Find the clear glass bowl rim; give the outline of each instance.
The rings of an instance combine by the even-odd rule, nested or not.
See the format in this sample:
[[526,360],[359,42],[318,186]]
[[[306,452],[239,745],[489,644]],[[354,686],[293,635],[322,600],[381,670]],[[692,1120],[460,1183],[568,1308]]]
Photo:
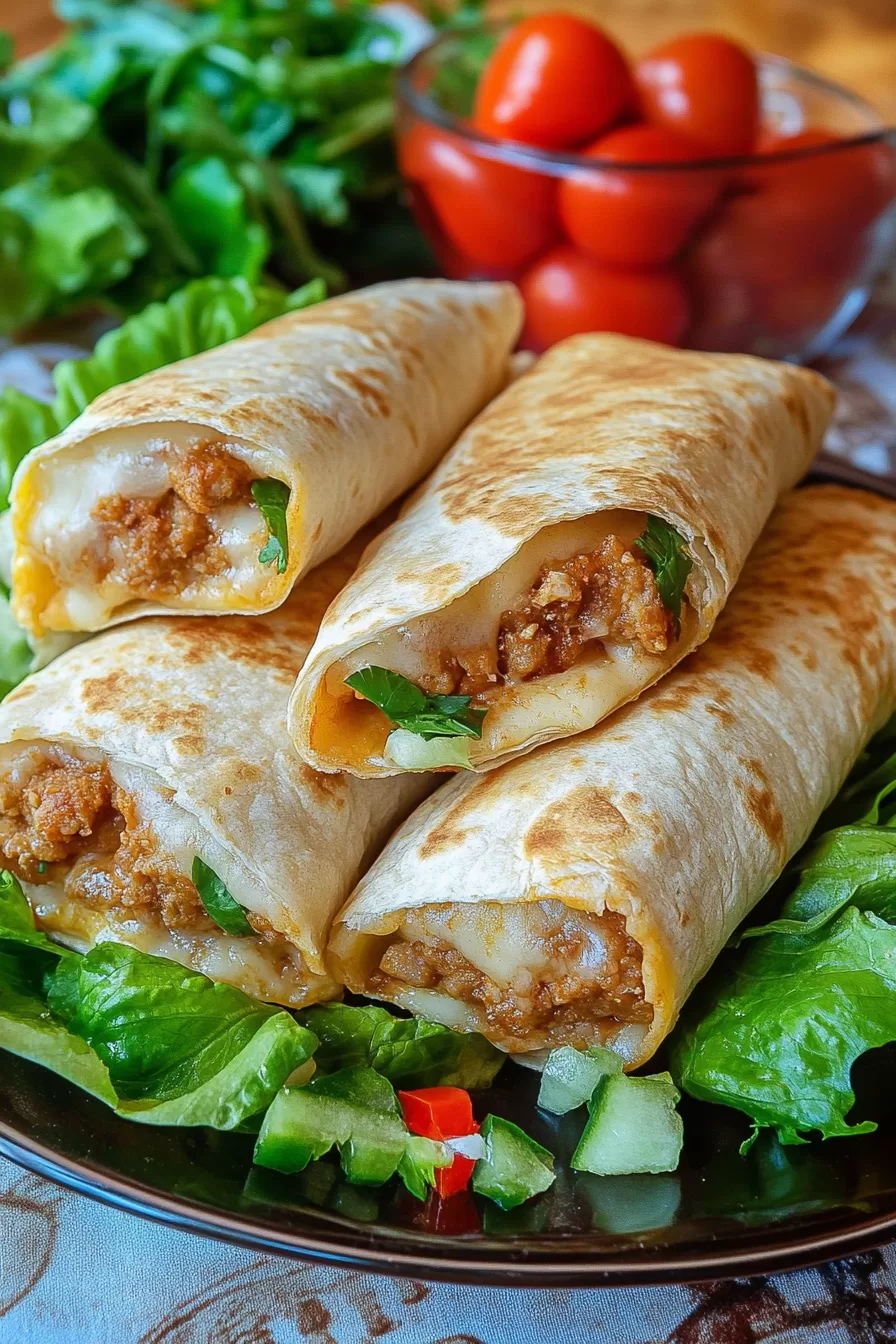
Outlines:
[[483,134],[442,108],[427,94],[415,87],[414,79],[422,64],[439,48],[466,36],[506,30],[512,25],[507,22],[496,22],[440,32],[405,63],[396,74],[396,92],[399,106],[465,141],[488,157],[556,176],[565,175],[569,169],[579,169],[671,174],[685,172],[732,170],[814,159],[889,140],[896,143],[896,127],[887,127],[880,119],[873,106],[857,93],[783,56],[761,52],[755,54],[759,65],[788,74],[795,83],[804,83],[833,99],[848,104],[874,124],[867,132],[841,138],[829,145],[811,146],[775,152],[670,162],[629,162],[601,159],[577,153],[559,153]]

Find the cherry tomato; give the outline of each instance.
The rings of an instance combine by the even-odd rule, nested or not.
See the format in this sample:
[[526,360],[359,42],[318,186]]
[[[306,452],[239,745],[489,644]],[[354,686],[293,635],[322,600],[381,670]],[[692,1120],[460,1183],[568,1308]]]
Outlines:
[[564,13],[545,13],[528,18],[515,25],[500,42],[481,75],[476,95],[474,120],[477,127],[489,134],[549,149],[559,149],[577,146],[613,125],[635,103],[635,90],[625,58],[610,38],[589,22]]
[[759,124],[759,100],[756,67],[752,56],[735,42],[715,34],[690,34],[661,45],[636,64],[635,71],[642,112],[648,120],[678,131],[702,145],[707,153],[719,157],[750,153],[756,140]]
[[811,128],[793,136],[780,136],[767,130],[761,132],[757,147],[759,155],[828,147],[831,151],[764,165],[760,156],[743,177],[748,185],[766,194],[770,213],[775,216],[775,228],[808,232],[804,242],[811,248],[852,237],[872,223],[879,213],[896,197],[896,153],[884,142],[853,146],[844,145],[840,136],[818,128]]
[[483,156],[457,137],[418,122],[400,142],[399,157],[405,176],[424,191],[437,223],[455,249],[480,266],[508,271],[526,263],[549,244],[555,232],[555,183],[551,178]]
[[812,216],[799,219],[788,202],[779,214],[775,192],[762,190],[729,199],[687,257],[686,276],[695,318],[688,339],[698,347],[719,350],[754,349],[769,355],[797,354],[806,340],[831,317],[861,271],[867,244],[862,231],[838,238],[813,225]]
[[[707,212],[721,190],[722,176],[707,170],[669,172],[655,171],[618,171],[596,168],[576,171],[562,181],[557,195],[561,226],[579,249],[600,262],[625,267],[648,267],[666,263],[677,253],[699,218]],[[700,157],[701,149],[676,132],[644,123],[617,129],[586,147],[584,155],[603,161],[629,163],[683,162]]]
[[674,270],[666,268],[649,271],[615,271],[606,269],[568,246],[560,246],[541,258],[519,281],[527,312],[523,343],[540,351],[571,335],[583,332],[608,330],[674,344],[684,335],[689,315],[686,291]]

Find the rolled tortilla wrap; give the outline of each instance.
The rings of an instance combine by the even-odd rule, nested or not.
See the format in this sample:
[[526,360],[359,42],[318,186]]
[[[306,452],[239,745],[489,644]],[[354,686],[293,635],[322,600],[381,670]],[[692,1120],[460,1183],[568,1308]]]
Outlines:
[[[812,372],[743,356],[690,353],[616,335],[586,335],[562,342],[480,414],[395,523],[372,546],[356,575],[331,608],[297,684],[290,710],[291,732],[303,757],[322,770],[348,769],[362,777],[457,763],[458,739],[416,737],[346,686],[345,678],[370,665],[397,672],[428,694],[467,694],[484,714],[481,738],[465,737],[466,763],[479,771],[500,764],[543,743],[587,729],[654,682],[707,636],[778,496],[805,473],[829,418],[833,397],[829,384]],[[670,524],[690,568],[679,626],[663,595],[660,572],[635,542],[648,526]]]
[[618,1051],[631,1068],[647,1061],[673,1026],[684,1002],[737,927],[806,839],[866,742],[896,707],[896,505],[863,492],[819,485],[791,494],[779,505],[710,639],[658,685],[602,726],[482,776],[460,775],[434,794],[403,825],[358,887],[335,925],[329,949],[333,975],[353,990],[388,999],[416,1013],[461,1029],[481,1031],[506,1050],[525,1055],[566,1043],[582,1048],[598,1041]]
[[[296,1005],[333,996],[340,988],[327,973],[323,956],[329,925],[360,874],[395,826],[431,786],[425,777],[379,783],[317,773],[300,761],[287,739],[285,718],[289,690],[326,607],[355,564],[359,549],[353,546],[310,574],[278,611],[253,618],[155,618],[115,628],[72,650],[13,690],[0,707],[0,864],[19,875],[41,927],[78,951],[109,938],[176,960],[268,1000]],[[191,876],[197,856],[220,880],[249,923],[244,936],[230,935],[207,914]]]
[[[14,615],[31,632],[96,630],[137,616],[176,610],[200,613],[262,612],[277,607],[300,576],[341,548],[359,529],[430,470],[467,422],[503,386],[521,318],[521,300],[512,285],[413,280],[375,286],[277,319],[234,341],[103,393],[67,430],[28,455],[16,476],[11,496],[15,545],[13,576]],[[252,490],[261,481],[273,482],[282,499],[288,486],[286,556],[268,548],[269,527]]]

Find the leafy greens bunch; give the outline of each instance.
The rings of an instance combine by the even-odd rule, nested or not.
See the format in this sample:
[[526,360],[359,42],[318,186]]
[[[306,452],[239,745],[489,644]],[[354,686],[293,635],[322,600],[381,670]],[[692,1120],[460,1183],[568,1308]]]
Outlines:
[[675,1068],[683,1088],[702,1100],[722,1103],[744,1111],[753,1121],[753,1139],[761,1127],[774,1128],[783,1144],[801,1143],[815,1130],[825,1138],[865,1133],[877,1128],[873,1121],[848,1119],[856,1100],[851,1079],[852,1064],[866,1051],[896,1041],[896,717],[865,751],[837,799],[823,816],[815,834],[782,878],[778,918],[746,928],[736,950],[725,953],[673,1041]]
[[85,301],[101,300],[122,312],[133,312],[199,276],[241,277],[254,285],[267,271],[289,286],[318,277],[337,289],[348,279],[341,258],[351,257],[355,273],[374,275],[392,265],[415,271],[425,264],[421,241],[397,199],[398,178],[392,145],[391,73],[405,54],[405,38],[360,0],[225,0],[189,8],[156,0],[128,4],[105,0],[57,0],[57,14],[73,26],[59,44],[41,55],[10,67],[11,43],[0,43],[0,334]]

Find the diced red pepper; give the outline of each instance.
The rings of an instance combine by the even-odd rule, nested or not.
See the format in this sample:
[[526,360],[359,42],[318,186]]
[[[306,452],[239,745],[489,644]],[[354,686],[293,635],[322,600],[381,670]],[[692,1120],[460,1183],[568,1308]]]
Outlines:
[[[470,1095],[462,1088],[437,1086],[398,1093],[406,1125],[412,1133],[439,1141],[479,1133],[479,1126],[474,1120]],[[476,1161],[456,1153],[450,1166],[436,1169],[436,1192],[445,1200],[467,1188]]]
[[436,1168],[435,1173],[436,1183],[435,1187],[438,1194],[442,1199],[447,1199],[466,1189],[470,1181],[475,1164],[475,1160],[456,1153],[450,1167]]
[[406,1124],[411,1133],[441,1141],[479,1132],[473,1117],[472,1104],[469,1093],[460,1087],[436,1086],[412,1091],[399,1091],[398,1095]]

